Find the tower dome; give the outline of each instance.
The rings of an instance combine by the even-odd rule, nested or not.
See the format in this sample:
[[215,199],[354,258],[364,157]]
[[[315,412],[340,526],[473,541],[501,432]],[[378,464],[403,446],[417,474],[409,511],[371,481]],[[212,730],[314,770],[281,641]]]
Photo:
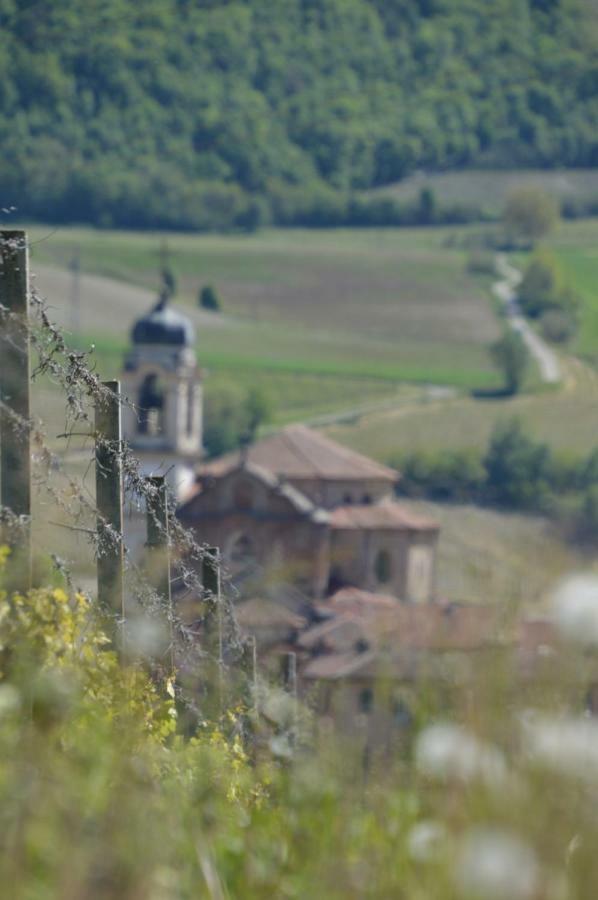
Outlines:
[[131,337],[133,345],[157,345],[181,348],[190,348],[194,346],[195,340],[194,328],[190,320],[183,314],[174,310],[167,305],[167,298],[162,296],[152,310],[146,315],[136,321],[132,330]]

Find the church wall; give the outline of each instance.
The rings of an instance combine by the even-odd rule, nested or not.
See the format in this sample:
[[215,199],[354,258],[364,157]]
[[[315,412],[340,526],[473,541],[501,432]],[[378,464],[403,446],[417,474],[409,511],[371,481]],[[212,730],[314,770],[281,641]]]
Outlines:
[[373,592],[393,594],[402,600],[426,601],[432,598],[434,587],[434,548],[436,537],[433,533],[414,533],[403,530],[348,530],[333,530],[331,540],[331,570],[342,582]]
[[251,512],[246,513],[231,511],[226,513],[205,516],[190,523],[198,542],[219,547],[223,556],[225,568],[229,570],[234,583],[234,563],[231,558],[234,554],[234,547],[245,539],[260,569],[259,581],[267,588],[279,582],[292,583],[311,595],[321,596],[328,577],[327,530],[325,526],[318,526],[303,518],[281,518],[271,515],[261,517]]

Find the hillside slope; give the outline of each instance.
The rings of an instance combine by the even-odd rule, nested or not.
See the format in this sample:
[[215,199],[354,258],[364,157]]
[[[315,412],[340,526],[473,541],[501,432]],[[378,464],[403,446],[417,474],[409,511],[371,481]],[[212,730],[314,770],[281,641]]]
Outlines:
[[592,125],[598,114],[598,64],[594,20],[589,0],[285,0],[75,0],[0,0],[0,206],[16,205],[21,215],[59,221],[82,221],[125,226],[250,227],[262,218],[292,219],[296,208],[333,202],[334,196],[395,181],[418,167],[441,168],[480,165],[592,166],[598,164],[598,138]]

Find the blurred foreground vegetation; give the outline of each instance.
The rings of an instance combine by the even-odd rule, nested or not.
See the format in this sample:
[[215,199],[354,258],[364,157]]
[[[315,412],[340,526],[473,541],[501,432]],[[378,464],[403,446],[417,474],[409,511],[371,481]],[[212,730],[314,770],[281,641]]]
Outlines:
[[[145,664],[118,659],[89,600],[62,588],[37,589],[26,595],[0,590],[0,882],[10,898],[156,898],[339,898],[479,898],[519,900],[594,898],[598,867],[594,848],[598,833],[594,796],[598,783],[598,726],[581,715],[598,663],[590,647],[598,635],[596,619],[584,590],[596,600],[596,582],[589,582],[559,608],[565,635],[572,640],[583,638],[584,648],[552,658],[531,673],[513,672],[509,657],[495,650],[480,659],[475,678],[462,684],[449,677],[437,684],[418,684],[413,732],[380,755],[365,752],[357,734],[345,739],[307,728],[293,757],[282,759],[239,732],[242,706],[192,730],[179,697],[176,673],[158,678]],[[576,615],[566,617],[577,595]]]

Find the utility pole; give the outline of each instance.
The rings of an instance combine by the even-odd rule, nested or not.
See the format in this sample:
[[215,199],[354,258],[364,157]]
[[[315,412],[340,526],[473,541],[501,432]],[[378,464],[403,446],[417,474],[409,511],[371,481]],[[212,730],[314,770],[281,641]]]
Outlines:
[[72,274],[71,282],[70,303],[70,327],[71,333],[75,335],[80,333],[81,328],[80,317],[80,282],[81,266],[80,249],[79,245],[75,245],[72,257],[69,264],[69,268]]

